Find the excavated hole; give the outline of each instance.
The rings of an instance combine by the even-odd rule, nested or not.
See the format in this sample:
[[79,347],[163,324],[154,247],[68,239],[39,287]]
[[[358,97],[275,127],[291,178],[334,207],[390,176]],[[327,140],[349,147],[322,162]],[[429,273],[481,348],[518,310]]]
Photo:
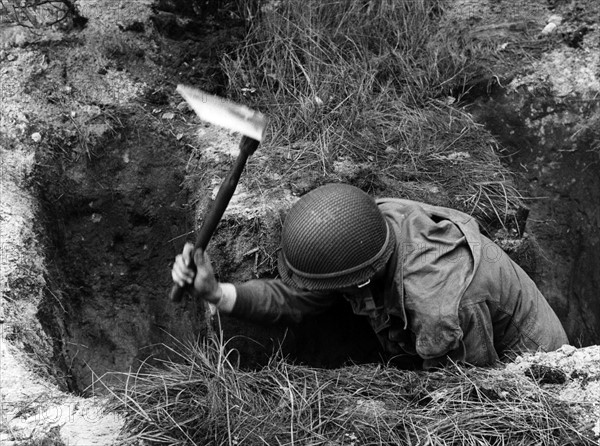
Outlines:
[[[204,337],[214,326],[206,307],[187,298],[182,305],[169,302],[170,268],[185,239],[192,240],[194,206],[184,173],[190,156],[189,150],[173,141],[171,135],[125,115],[119,119],[123,126],[104,135],[84,152],[65,155],[65,139],[55,138],[55,146],[47,148],[55,155],[44,161],[39,178],[47,231],[48,279],[50,286],[38,315],[45,330],[54,340],[54,363],[60,369],[57,374],[70,390],[84,394],[103,390],[98,379],[109,385],[122,378],[116,373],[135,369],[145,360],[174,356],[167,346]],[[365,321],[353,315],[344,301],[341,306],[301,324],[267,327],[226,317],[222,321],[222,328],[231,348],[240,354],[231,358],[245,368],[265,365],[277,349],[289,359],[314,366],[337,367],[349,362],[374,362],[380,358],[377,340]],[[269,234],[269,244],[276,244],[277,228],[259,221],[232,221],[222,222],[209,248],[217,273],[227,280],[244,280],[252,277],[253,259],[234,260],[258,242],[259,233]],[[280,216],[271,219],[280,223]]]
[[600,134],[597,126],[600,107],[597,100],[587,100],[574,95],[562,98],[543,90],[530,93],[524,89],[511,92],[501,88],[494,88],[474,100],[469,109],[498,139],[505,148],[505,158],[512,170],[519,174],[521,183],[519,187],[529,198],[530,213],[526,231],[534,236],[539,249],[528,271],[534,278],[562,321],[573,345],[585,346],[600,343],[600,302],[597,297],[600,286],[600,239],[598,235],[600,224],[600,153],[598,149]]
[[[47,226],[50,291],[39,315],[45,329],[55,340],[55,361],[71,390],[84,393],[97,389],[99,376],[109,383],[118,377],[106,373],[128,371],[150,356],[165,357],[170,353],[163,346],[203,336],[211,327],[205,308],[187,300],[184,305],[172,305],[167,298],[170,285],[170,265],[193,228],[193,216],[184,173],[190,154],[167,133],[124,113],[120,120],[123,125],[106,133],[85,152],[69,156],[54,147],[53,156],[43,162],[44,170],[39,176]],[[573,343],[591,344],[599,341],[597,327],[600,322],[600,311],[596,297],[599,283],[600,259],[596,232],[600,213],[600,189],[597,154],[588,150],[575,150],[566,142],[569,136],[556,131],[550,145],[537,144],[535,136],[518,118],[513,106],[499,107],[497,101],[488,109],[480,104],[479,116],[502,141],[507,148],[519,148],[522,141],[529,141],[527,150],[514,150],[511,160],[513,167],[526,166],[525,179],[533,185],[531,196],[550,196],[555,199],[534,202],[527,230],[534,234],[542,247],[541,253],[528,271],[538,282],[566,327]],[[337,367],[349,362],[375,362],[381,359],[377,340],[365,321],[353,315],[348,307],[341,303],[338,307],[298,325],[268,328],[225,317],[222,322],[226,338],[233,338],[230,346],[238,350],[240,365],[250,367],[266,363],[273,351],[281,346],[283,355],[299,362],[320,367]],[[221,225],[221,233],[211,244],[215,262],[226,280],[244,280],[252,277],[242,271],[244,265],[226,263],[254,245],[257,233],[269,233],[274,228],[248,222],[259,227],[241,231],[237,223],[230,225],[234,233],[227,232],[227,225]]]
[[[168,351],[159,344],[173,345],[176,339],[183,340],[203,333],[207,328],[205,309],[189,304],[182,306],[166,305],[170,283],[170,265],[181,244],[180,236],[190,231],[189,214],[186,204],[187,195],[181,186],[185,166],[181,152],[169,137],[144,124],[122,116],[123,127],[107,132],[85,153],[68,156],[59,151],[47,162],[40,180],[49,238],[48,249],[51,289],[40,317],[45,328],[54,338],[56,363],[61,364],[69,389],[80,392],[96,390],[96,379],[109,372],[126,371],[150,355],[165,356]],[[116,376],[104,376],[105,381],[111,382]]]

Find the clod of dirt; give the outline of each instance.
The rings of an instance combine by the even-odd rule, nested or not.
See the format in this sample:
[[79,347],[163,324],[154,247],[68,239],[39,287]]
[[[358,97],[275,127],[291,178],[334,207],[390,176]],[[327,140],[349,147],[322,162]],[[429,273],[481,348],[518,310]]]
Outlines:
[[141,33],[145,31],[145,26],[143,22],[137,21],[132,21],[134,22],[126,23],[118,22],[117,25],[122,31],[129,31],[134,32]]
[[561,384],[565,383],[567,379],[567,375],[562,370],[555,368],[543,365],[537,364],[533,364],[530,368],[525,371],[525,375],[530,377],[535,381],[541,384]]
[[578,28],[574,31],[564,36],[563,35],[563,39],[568,46],[572,48],[580,48],[584,38],[584,36],[591,30],[588,26],[584,25]]

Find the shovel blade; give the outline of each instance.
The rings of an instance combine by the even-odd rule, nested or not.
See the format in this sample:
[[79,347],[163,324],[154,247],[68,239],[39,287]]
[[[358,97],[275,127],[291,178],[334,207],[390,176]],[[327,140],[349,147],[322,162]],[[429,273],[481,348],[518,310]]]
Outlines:
[[263,141],[265,130],[268,120],[264,114],[244,106],[225,99],[218,96],[211,95],[197,88],[179,84],[177,90],[196,113],[201,120],[242,134],[258,141]]

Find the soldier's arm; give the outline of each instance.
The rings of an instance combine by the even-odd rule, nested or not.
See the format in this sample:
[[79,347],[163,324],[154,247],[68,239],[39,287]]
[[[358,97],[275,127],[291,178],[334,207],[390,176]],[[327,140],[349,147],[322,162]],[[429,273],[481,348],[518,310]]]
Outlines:
[[239,284],[220,283],[219,287],[222,292],[222,296],[216,306],[221,312],[228,313],[234,316],[253,321],[267,323],[276,323],[282,321],[299,322],[303,316],[321,313],[331,306],[341,296],[333,292],[319,292],[296,289],[286,285],[280,280],[273,279],[271,280],[253,280]]

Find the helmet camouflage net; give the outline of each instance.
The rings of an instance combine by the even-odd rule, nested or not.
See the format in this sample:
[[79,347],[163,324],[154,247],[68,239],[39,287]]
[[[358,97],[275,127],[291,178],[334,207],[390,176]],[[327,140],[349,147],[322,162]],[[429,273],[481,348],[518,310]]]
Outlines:
[[281,248],[279,256],[278,267],[282,279],[289,285],[305,289],[316,290],[338,289],[357,285],[365,282],[386,265],[395,245],[394,234],[378,208],[373,198],[358,188],[344,184],[329,184],[318,188],[303,196],[290,210],[283,226]]

